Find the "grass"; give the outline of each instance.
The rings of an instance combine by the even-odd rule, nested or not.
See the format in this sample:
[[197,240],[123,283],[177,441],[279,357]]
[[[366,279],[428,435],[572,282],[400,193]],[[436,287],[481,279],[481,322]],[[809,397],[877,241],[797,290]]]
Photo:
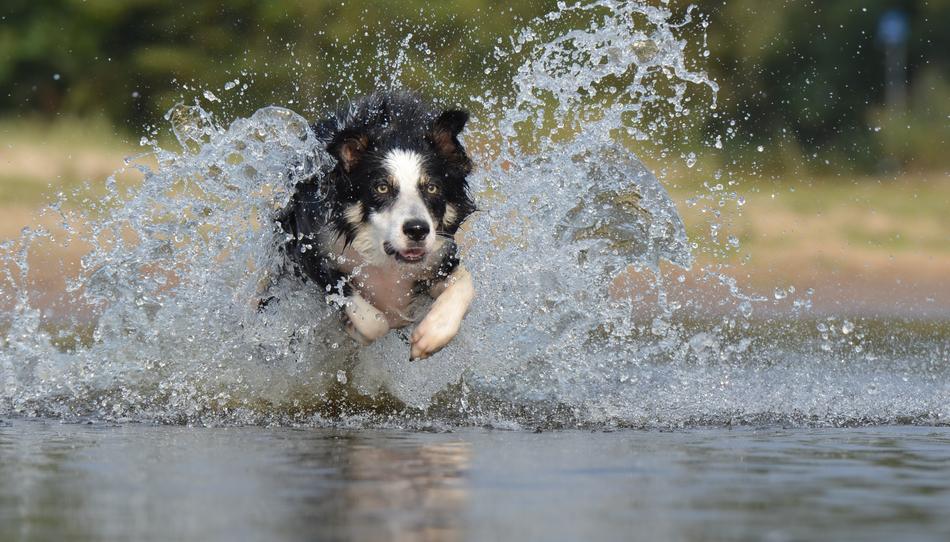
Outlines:
[[58,191],[70,191],[86,181],[93,185],[101,185],[109,175],[122,166],[124,158],[141,151],[105,120],[95,119],[62,118],[54,122],[33,118],[0,120],[0,206],[7,207],[13,205],[38,206],[52,200]]
[[0,205],[8,206],[11,205],[35,205],[47,200],[47,189],[43,184],[35,179],[24,176],[10,175],[0,176]]
[[[718,192],[707,191],[702,182],[706,177],[701,170],[670,173],[671,194],[677,202],[687,224],[691,238],[710,250],[722,243],[712,243],[708,240],[710,217],[718,212],[721,225],[720,240],[734,234],[740,241],[740,250],[725,250],[736,254],[763,249],[791,250],[804,243],[831,246],[847,246],[854,250],[878,250],[892,252],[924,251],[943,254],[950,251],[950,178],[943,172],[905,174],[892,178],[859,177],[850,179],[791,176],[777,180],[760,176],[748,176],[733,180],[735,184]],[[685,203],[698,195],[707,197],[692,207]],[[740,205],[732,193],[742,197],[745,205]]]

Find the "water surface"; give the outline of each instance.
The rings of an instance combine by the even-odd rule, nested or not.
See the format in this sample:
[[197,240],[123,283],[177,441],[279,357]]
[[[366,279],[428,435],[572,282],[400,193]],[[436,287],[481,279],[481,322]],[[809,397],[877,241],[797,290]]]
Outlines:
[[845,429],[723,428],[674,431],[562,431],[538,433],[475,429],[438,433],[371,430],[267,428],[255,427],[207,428],[137,424],[65,424],[58,421],[14,418],[0,427],[0,540],[611,540],[947,540],[950,534],[950,428],[899,426]]

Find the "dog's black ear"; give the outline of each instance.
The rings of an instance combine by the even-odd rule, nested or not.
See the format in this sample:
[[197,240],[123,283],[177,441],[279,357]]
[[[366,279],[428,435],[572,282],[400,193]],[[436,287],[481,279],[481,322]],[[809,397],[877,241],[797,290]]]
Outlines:
[[340,131],[327,146],[327,151],[336,158],[345,172],[351,172],[356,166],[370,145],[370,140],[368,134],[359,130],[351,129]]
[[436,152],[452,165],[461,168],[464,175],[472,171],[472,163],[458,139],[458,135],[463,129],[469,118],[469,114],[461,110],[445,110],[434,121],[429,133],[429,138]]

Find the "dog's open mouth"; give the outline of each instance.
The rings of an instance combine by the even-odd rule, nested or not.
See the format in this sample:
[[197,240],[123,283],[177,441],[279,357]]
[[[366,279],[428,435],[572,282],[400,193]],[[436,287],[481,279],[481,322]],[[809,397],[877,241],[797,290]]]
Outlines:
[[401,250],[397,250],[388,242],[384,244],[384,249],[387,254],[393,256],[398,261],[409,263],[416,263],[422,261],[426,255],[426,250],[422,247],[412,247]]

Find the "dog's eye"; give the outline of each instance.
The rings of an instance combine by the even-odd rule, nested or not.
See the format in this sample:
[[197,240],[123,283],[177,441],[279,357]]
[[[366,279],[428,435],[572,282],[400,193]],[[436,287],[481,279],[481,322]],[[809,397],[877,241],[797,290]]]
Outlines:
[[430,183],[429,183],[425,185],[425,190],[427,194],[433,195],[438,193],[439,192],[439,188],[436,184]]
[[376,185],[375,184],[374,190],[379,194],[386,194],[389,192],[390,188],[388,184],[384,183],[380,183]]

